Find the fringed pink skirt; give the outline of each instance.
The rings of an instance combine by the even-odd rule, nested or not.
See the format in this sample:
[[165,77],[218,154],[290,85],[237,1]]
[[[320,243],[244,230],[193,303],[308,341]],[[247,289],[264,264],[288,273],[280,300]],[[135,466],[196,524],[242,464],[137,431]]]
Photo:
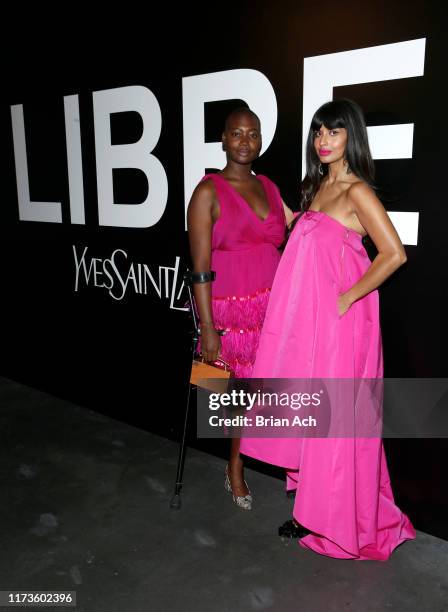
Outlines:
[[226,331],[221,338],[221,358],[228,363],[237,378],[247,378],[251,376],[261,331],[269,298],[270,288],[260,290],[253,294],[245,296],[212,297],[212,304],[215,327]]

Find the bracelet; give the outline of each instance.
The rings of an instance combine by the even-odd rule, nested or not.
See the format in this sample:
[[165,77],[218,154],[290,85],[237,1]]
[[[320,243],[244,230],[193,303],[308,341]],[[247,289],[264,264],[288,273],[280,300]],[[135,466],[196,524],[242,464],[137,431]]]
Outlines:
[[210,326],[218,332],[216,333],[220,333],[215,329],[213,321],[203,321],[205,322],[200,321],[199,325],[199,329],[198,331],[199,335],[202,335],[202,327],[206,326]]
[[205,283],[207,282],[214,281],[216,277],[216,273],[213,271],[209,271],[205,272],[191,272],[189,273],[189,277],[190,283],[194,283],[192,284],[199,283]]

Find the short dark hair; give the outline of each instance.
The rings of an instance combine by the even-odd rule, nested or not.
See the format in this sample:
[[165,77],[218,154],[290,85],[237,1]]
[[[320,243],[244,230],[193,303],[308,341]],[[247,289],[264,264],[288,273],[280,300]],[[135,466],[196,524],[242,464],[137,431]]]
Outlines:
[[231,111],[227,116],[225,120],[224,127],[225,130],[227,130],[229,121],[232,117],[236,115],[243,114],[249,115],[257,120],[260,127],[261,127],[261,123],[259,118],[258,115],[247,106],[240,106]]

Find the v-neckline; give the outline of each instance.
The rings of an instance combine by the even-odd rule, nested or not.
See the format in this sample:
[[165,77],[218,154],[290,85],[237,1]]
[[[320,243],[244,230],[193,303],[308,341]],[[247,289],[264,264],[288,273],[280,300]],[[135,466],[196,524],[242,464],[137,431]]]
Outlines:
[[216,176],[219,176],[232,191],[238,195],[240,199],[244,202],[245,205],[249,210],[261,224],[265,224],[268,219],[272,213],[272,209],[271,204],[268,197],[267,190],[265,187],[264,182],[260,180],[256,174],[255,178],[258,180],[262,187],[269,209],[267,216],[263,219],[258,216],[252,208],[248,202],[232,184],[224,177],[220,174],[216,172]]

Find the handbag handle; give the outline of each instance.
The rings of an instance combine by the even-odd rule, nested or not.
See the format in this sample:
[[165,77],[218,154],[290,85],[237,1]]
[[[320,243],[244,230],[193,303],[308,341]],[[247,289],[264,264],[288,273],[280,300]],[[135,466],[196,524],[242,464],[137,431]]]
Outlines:
[[199,355],[200,359],[201,362],[204,363],[214,364],[217,362],[219,362],[223,364],[224,365],[224,369],[225,371],[229,371],[232,369],[231,368],[230,364],[225,361],[220,357],[218,357],[215,361],[211,362],[207,362],[202,356],[203,355]]

